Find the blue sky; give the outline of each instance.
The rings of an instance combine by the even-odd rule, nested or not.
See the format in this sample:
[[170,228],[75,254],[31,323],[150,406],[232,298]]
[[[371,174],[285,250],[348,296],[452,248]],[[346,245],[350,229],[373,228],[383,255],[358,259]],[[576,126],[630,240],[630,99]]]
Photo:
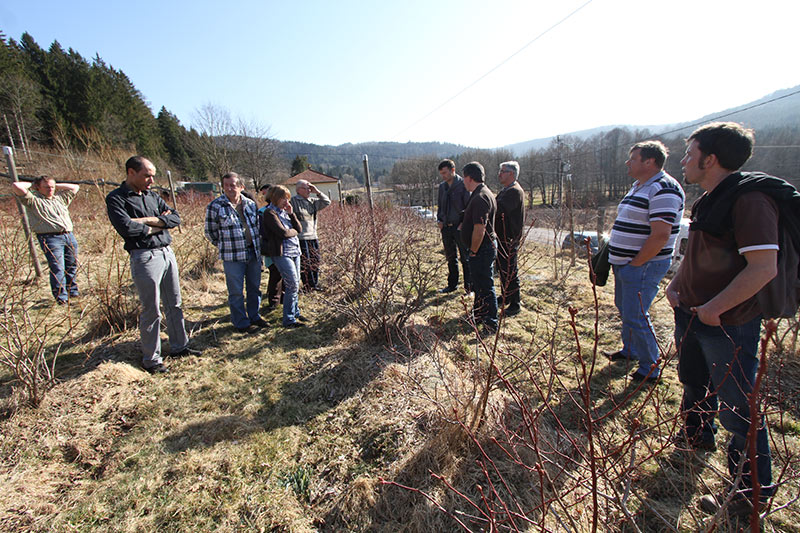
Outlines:
[[[489,148],[609,124],[665,124],[688,120],[753,100],[777,90],[800,84],[796,22],[800,16],[800,3],[795,0],[682,0],[660,1],[641,0],[477,1],[254,1],[54,1],[0,1],[0,31],[17,40],[27,30],[43,48],[56,40],[90,58],[96,54],[128,75],[157,112],[163,104],[189,126],[195,110],[209,101],[269,125],[275,138],[327,144],[372,141],[442,141]],[[451,98],[521,49],[519,53],[450,102]],[[579,11],[526,47],[533,39],[577,9]]]

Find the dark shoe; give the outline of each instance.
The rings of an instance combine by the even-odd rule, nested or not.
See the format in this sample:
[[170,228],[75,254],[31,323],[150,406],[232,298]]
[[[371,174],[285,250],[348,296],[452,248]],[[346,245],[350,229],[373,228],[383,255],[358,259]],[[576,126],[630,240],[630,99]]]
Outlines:
[[687,450],[712,452],[716,451],[717,447],[714,439],[709,440],[705,438],[700,434],[689,437],[685,431],[681,431],[671,439],[672,442],[677,448]]
[[258,329],[257,327],[251,324],[246,327],[242,328],[236,328],[238,332],[243,333],[248,333],[248,334],[256,332]]
[[506,317],[508,317],[518,315],[521,311],[521,306],[518,304],[511,304],[503,311]]
[[[727,515],[731,517],[744,517],[748,516],[752,513],[753,507],[751,501],[744,495],[736,493],[727,505],[726,510]],[[720,510],[728,495],[723,493],[719,495],[708,494],[701,497],[699,501],[699,507],[706,513],[712,515],[716,514]]]
[[494,336],[497,332],[497,326],[485,323],[481,325],[479,332],[480,332],[481,336],[485,337]]
[[307,323],[308,321],[308,319],[306,317],[302,316],[298,316],[294,318],[296,319],[295,320],[302,323]]
[[174,358],[187,356],[191,355],[198,356],[202,355],[202,351],[197,349],[191,348],[187,346],[181,350],[169,355]]
[[439,293],[444,294],[451,293],[456,291],[456,288],[454,287],[444,287],[446,288],[439,289]]
[[630,375],[631,383],[639,383],[643,381],[647,382],[649,384],[655,384],[659,381],[659,377],[651,375],[649,376],[645,376],[637,371]]
[[631,360],[632,358],[622,352],[621,350],[614,352],[609,352],[605,351],[601,353],[605,356],[611,361],[622,361]]
[[68,302],[68,300],[64,299],[57,298],[55,302],[59,305],[66,305]]
[[260,318],[250,324],[253,326],[259,328],[267,328],[269,324],[264,320]]
[[305,325],[298,322],[294,322],[286,324],[285,323],[284,327],[289,328],[298,328],[305,327]]
[[145,369],[146,371],[151,374],[161,374],[168,373],[168,368],[162,363],[160,363],[152,367],[146,368]]

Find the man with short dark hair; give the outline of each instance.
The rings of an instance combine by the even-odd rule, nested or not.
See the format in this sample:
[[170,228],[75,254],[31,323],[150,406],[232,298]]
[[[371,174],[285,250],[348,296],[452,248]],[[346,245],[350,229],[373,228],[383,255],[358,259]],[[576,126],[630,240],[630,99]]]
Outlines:
[[137,290],[142,308],[140,316],[140,331],[143,356],[143,367],[152,374],[167,372],[161,354],[159,299],[163,301],[171,353],[173,357],[188,355],[199,355],[200,351],[190,348],[181,305],[181,294],[177,261],[170,245],[172,240],[169,229],[180,225],[180,217],[177,211],[169,207],[159,195],[150,189],[154,180],[156,169],[150,161],[141,156],[133,156],[126,161],[126,180],[106,196],[107,213],[112,225],[125,241],[125,248],[130,254],[131,275]]
[[[320,256],[317,232],[317,220],[318,212],[331,204],[330,198],[319,190],[316,186],[306,180],[299,180],[296,184],[296,193],[291,199],[293,211],[300,222],[302,230],[298,235],[301,252],[301,278],[304,290],[320,290],[319,279]],[[316,195],[316,199],[310,199],[311,194]]]
[[756,422],[756,435],[750,435],[751,420],[750,401],[757,373],[761,312],[756,293],[776,275],[779,243],[779,210],[774,198],[756,189],[731,196],[745,176],[737,170],[750,158],[754,141],[754,132],[735,123],[712,123],[696,130],[689,136],[685,155],[681,162],[686,183],[699,185],[705,192],[694,204],[686,254],[676,275],[667,287],[666,296],[675,313],[675,341],[678,348],[678,376],[684,387],[681,411],[686,417],[681,439],[695,449],[715,450],[715,414],[731,435],[727,453],[730,480],[742,480],[721,494],[702,496],[700,506],[705,511],[714,515],[731,490],[735,490],[727,510],[730,515],[750,515],[755,499],[747,445],[755,438],[757,477],[760,488],[759,505],[773,494],[768,428],[763,419]]
[[518,181],[520,168],[518,161],[508,161],[500,164],[498,180],[503,187],[496,197],[497,207],[495,226],[497,237],[497,266],[499,271],[501,283],[501,296],[497,301],[505,308],[503,312],[507,316],[513,316],[519,314],[521,310],[520,299],[520,287],[517,261],[519,248],[523,231],[525,211],[524,202],[524,192]]
[[656,383],[661,373],[658,367],[659,348],[650,318],[649,309],[658,289],[659,284],[669,267],[684,208],[684,193],[677,181],[662,170],[669,150],[659,141],[646,141],[635,144],[630,150],[626,164],[629,176],[636,180],[619,205],[609,242],[609,258],[615,277],[615,303],[622,321],[621,334],[623,347],[619,351],[605,354],[613,361],[632,359],[638,361],[638,368],[631,376],[632,381]]
[[457,289],[459,277],[458,261],[459,255],[464,279],[464,288],[467,293],[471,292],[471,281],[467,252],[460,235],[460,231],[466,205],[470,197],[469,191],[464,187],[463,179],[455,172],[455,163],[449,159],[443,159],[438,166],[438,171],[442,179],[438,189],[438,199],[437,220],[441,235],[448,267],[448,282],[445,288],[440,289],[441,294],[453,292]]
[[[204,236],[215,246],[219,248],[219,258],[223,263],[232,323],[239,332],[252,333],[268,324],[260,317],[261,294],[260,290],[261,276],[259,223],[256,203],[243,195],[244,183],[237,173],[231,172],[224,175],[221,180],[223,194],[211,202],[206,209]],[[244,294],[246,287],[246,305]]]
[[475,293],[473,308],[473,316],[476,324],[483,324],[484,333],[494,333],[497,328],[497,301],[494,287],[493,266],[496,258],[494,229],[497,206],[496,199],[484,182],[485,172],[483,166],[478,162],[470,162],[462,168],[464,186],[471,194],[464,212],[461,234],[462,243],[467,248],[472,289]]
[[51,291],[58,304],[66,304],[70,298],[80,296],[76,280],[78,264],[78,244],[73,233],[73,227],[68,208],[79,190],[79,186],[74,184],[57,183],[54,179],[44,176],[35,179],[32,183],[18,182],[12,183],[12,190],[24,207],[28,215],[31,231],[35,234],[48,262]]

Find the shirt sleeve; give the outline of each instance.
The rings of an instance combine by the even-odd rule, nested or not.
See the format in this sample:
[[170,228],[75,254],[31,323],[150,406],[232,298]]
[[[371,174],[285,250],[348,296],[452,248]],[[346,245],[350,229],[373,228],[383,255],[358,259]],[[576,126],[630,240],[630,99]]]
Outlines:
[[682,211],[684,203],[684,198],[679,190],[670,187],[666,187],[656,191],[649,201],[649,222],[660,221],[673,225],[677,223]]
[[218,212],[213,202],[207,206],[204,227],[204,232],[207,239],[215,246],[219,246],[219,235]]
[[742,195],[734,204],[732,211],[732,218],[734,233],[734,237],[738,251],[741,254],[752,251],[765,250],[778,250],[779,246],[778,222],[779,214],[777,206],[772,198],[762,192],[753,192]]
[[[170,229],[176,227],[181,224],[180,214],[174,209],[168,206],[161,196],[156,195],[159,214],[156,217],[164,223],[166,229]],[[166,212],[168,213],[166,215],[162,215],[162,213]]]
[[125,200],[120,195],[111,193],[106,197],[107,213],[110,221],[117,232],[124,238],[136,238],[144,236],[149,233],[148,227],[142,223],[133,221],[125,209]]
[[472,210],[472,221],[473,225],[477,224],[486,225],[491,206],[487,199],[482,196],[475,199],[476,204]]

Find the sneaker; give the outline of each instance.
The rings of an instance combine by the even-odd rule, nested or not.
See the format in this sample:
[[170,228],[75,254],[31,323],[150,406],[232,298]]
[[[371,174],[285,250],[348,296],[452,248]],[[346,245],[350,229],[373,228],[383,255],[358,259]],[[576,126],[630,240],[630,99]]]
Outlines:
[[301,323],[297,322],[290,322],[292,323],[284,324],[284,327],[289,328],[298,328],[305,327],[305,325]]
[[258,328],[267,328],[269,324],[262,318],[260,318],[255,321],[254,320],[250,325]]
[[302,316],[297,316],[296,315],[295,320],[302,323],[307,323],[308,321],[308,319],[306,317]]
[[711,452],[716,451],[717,447],[714,439],[708,439],[699,434],[689,437],[683,429],[679,433],[672,437],[671,441],[673,445],[680,449],[696,451],[704,451]]
[[174,358],[178,357],[182,357],[190,355],[198,356],[202,354],[202,351],[197,349],[191,348],[188,345],[181,350],[169,355]]
[[153,374],[161,374],[168,373],[168,368],[162,363],[160,363],[156,365],[151,367],[146,367],[145,369],[148,373]]
[[636,371],[630,377],[631,383],[639,383],[643,381],[647,382],[649,384],[655,384],[659,382],[659,377],[651,374],[650,376],[646,376]]
[[456,291],[456,288],[454,287],[444,287],[446,288],[439,289],[438,293],[445,294],[451,293]]
[[255,332],[259,329],[258,328],[252,324],[249,325],[243,328],[236,328],[238,332],[250,334]]
[[625,354],[621,349],[615,352],[611,352],[603,351],[603,355],[607,357],[611,361],[616,361],[631,360],[632,358]]
[[[731,517],[745,517],[750,515],[754,509],[749,498],[737,492],[726,506],[726,513]],[[701,497],[699,501],[699,506],[702,511],[710,515],[716,514],[720,509],[727,498],[727,494],[723,493],[718,495],[708,494]]]

